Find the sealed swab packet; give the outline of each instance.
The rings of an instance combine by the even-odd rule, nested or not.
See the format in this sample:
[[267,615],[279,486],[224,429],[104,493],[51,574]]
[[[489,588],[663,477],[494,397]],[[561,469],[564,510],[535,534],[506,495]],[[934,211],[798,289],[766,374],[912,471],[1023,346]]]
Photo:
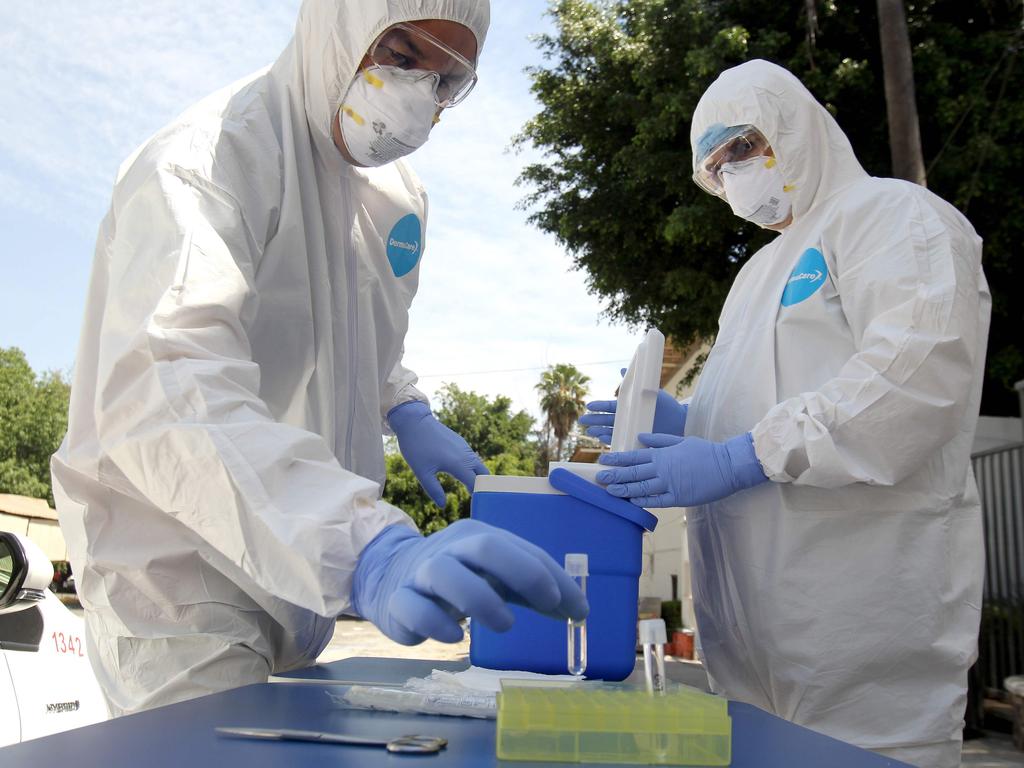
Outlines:
[[497,712],[496,696],[492,694],[426,692],[401,689],[378,688],[367,686],[353,686],[340,696],[327,691],[328,695],[337,703],[344,703],[355,708],[382,710],[401,713],[428,714],[495,719]]
[[577,679],[570,675],[546,675],[530,672],[497,670],[472,667],[456,673],[435,669],[427,678],[411,678],[400,688],[384,688],[371,685],[353,685],[340,695],[326,692],[335,703],[363,709],[374,709],[405,713],[433,714],[494,719],[497,714],[496,694],[501,690],[501,680],[508,679],[539,681],[572,681]]

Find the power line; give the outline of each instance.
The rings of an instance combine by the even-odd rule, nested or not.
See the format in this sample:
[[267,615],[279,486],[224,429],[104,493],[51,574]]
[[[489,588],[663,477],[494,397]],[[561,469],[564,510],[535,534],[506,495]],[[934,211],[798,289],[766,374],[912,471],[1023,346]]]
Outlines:
[[[499,369],[475,371],[448,373],[425,374],[417,376],[420,379],[439,378],[446,377],[480,375],[504,373],[526,372],[546,370],[550,365],[510,369]],[[621,365],[629,362],[629,360],[608,360],[604,361],[598,361],[575,364],[577,367],[616,364]]]

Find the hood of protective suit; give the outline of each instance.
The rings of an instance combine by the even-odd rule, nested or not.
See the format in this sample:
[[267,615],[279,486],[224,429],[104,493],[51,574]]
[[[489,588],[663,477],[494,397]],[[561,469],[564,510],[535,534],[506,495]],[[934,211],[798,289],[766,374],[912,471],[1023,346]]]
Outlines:
[[783,68],[763,60],[753,60],[724,71],[711,85],[698,102],[691,125],[691,143],[695,171],[701,149],[710,137],[725,127],[750,124],[760,130],[770,143],[793,201],[793,216],[795,220],[835,193],[867,175],[856,158],[848,139],[832,116],[794,75]]
[[288,63],[296,66],[308,122],[315,139],[330,138],[332,121],[363,57],[373,42],[386,28],[401,22],[435,19],[453,21],[470,29],[476,37],[478,56],[483,47],[489,22],[489,0],[305,0],[301,7],[294,38],[277,64]]

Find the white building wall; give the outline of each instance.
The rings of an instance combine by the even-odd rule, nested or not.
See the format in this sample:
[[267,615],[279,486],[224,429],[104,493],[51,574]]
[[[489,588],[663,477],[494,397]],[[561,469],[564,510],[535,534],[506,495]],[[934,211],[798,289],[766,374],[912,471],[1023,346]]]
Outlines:
[[27,516],[0,511],[0,531],[12,532],[28,537],[44,551],[49,559],[54,561],[67,560],[67,547],[57,520],[38,517]]
[[654,532],[643,535],[643,563],[639,591],[641,597],[656,597],[663,601],[673,599],[672,585],[673,577],[677,580],[676,598],[682,602],[683,624],[691,629],[695,626],[690,577],[690,571],[686,535],[685,510],[681,508],[650,509],[658,518],[658,524]]
[[50,560],[55,561],[68,560],[67,546],[61,530],[57,521],[33,518],[29,520],[27,534],[29,538],[41,548]]
[[972,450],[976,452],[1000,447],[1010,444],[1021,442],[1024,438],[1024,434],[1020,418],[979,416],[979,418]]
[[688,373],[692,366],[691,360],[698,355],[707,354],[710,350],[710,345],[704,343],[687,361],[682,364],[668,380],[664,382],[662,388],[680,400],[690,397],[694,392],[699,375],[689,385],[683,386],[682,382]]

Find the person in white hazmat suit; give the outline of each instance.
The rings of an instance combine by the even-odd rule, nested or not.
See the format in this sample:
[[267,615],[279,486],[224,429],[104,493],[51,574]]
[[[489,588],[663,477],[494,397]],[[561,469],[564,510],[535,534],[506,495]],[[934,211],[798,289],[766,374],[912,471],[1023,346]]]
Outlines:
[[[978,413],[991,301],[981,264],[981,241],[963,215],[920,185],[867,176],[836,122],[790,72],[762,60],[727,69],[709,88],[694,111],[691,134],[696,182],[728,203],[736,214],[781,233],[743,266],[724,304],[715,342],[688,407],[661,393],[655,432],[641,437],[648,449],[604,455],[601,462],[613,466],[597,475],[611,493],[644,506],[686,506],[695,609],[703,656],[716,690],[805,726],[914,765],[942,768],[959,766],[968,669],[975,659],[981,600],[983,553],[979,500],[968,460]],[[585,419],[594,434],[608,434],[613,403],[604,402]]]
[[379,499],[384,476],[382,433],[389,426],[427,493],[444,504],[436,473],[445,470],[469,485],[485,468],[463,439],[438,423],[401,360],[409,310],[418,283],[427,201],[422,185],[401,158],[424,143],[441,112],[469,94],[489,18],[488,0],[305,0],[293,39],[274,65],[198,103],[141,147],[121,168],[99,237],[73,384],[68,434],[52,465],[58,509],[85,610],[87,648],[113,714],[122,714],[266,679],[268,674],[311,664],[330,638],[339,613],[367,616],[398,643],[414,644],[430,636],[450,643],[463,637],[458,620],[468,614],[501,631],[511,624],[510,600],[562,618],[586,615],[586,600],[562,569],[541,550],[503,531],[467,519],[424,538],[404,513]]

